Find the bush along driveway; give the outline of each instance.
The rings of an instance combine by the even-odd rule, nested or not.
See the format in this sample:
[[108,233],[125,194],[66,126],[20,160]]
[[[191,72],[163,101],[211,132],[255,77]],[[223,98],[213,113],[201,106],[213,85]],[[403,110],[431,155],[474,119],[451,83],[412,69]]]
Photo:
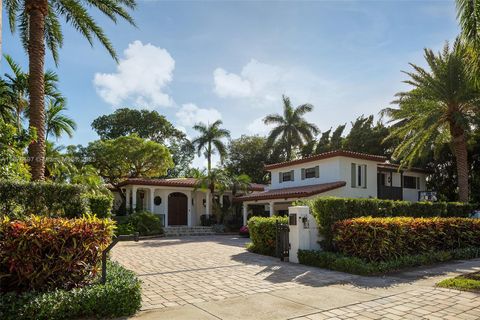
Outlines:
[[417,319],[438,317],[439,319],[466,318],[480,314],[480,298],[478,294],[434,287],[436,283],[444,279],[458,274],[453,271],[471,272],[480,270],[480,260],[458,261],[432,267],[413,270],[381,277],[365,277],[279,261],[275,258],[251,253],[244,248],[248,239],[223,236],[149,240],[133,243],[120,243],[113,251],[113,258],[135,272],[142,281],[143,311],[136,316],[140,319],[157,319],[161,317],[172,319],[287,319],[299,317],[305,319],[322,319],[333,318],[341,314],[340,318],[363,319],[399,319],[406,318]]

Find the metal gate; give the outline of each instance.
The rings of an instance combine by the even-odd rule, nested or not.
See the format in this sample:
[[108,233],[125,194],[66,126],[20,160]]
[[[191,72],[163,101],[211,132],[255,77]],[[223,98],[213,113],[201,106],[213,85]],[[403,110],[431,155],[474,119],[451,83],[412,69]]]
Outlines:
[[288,261],[290,245],[289,240],[289,228],[288,224],[282,224],[277,221],[276,224],[276,256],[282,261]]

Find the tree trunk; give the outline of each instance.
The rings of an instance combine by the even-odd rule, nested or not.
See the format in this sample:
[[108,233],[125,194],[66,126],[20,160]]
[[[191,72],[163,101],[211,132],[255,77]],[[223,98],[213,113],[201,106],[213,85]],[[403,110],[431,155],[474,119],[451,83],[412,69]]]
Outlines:
[[451,126],[451,133],[453,138],[452,142],[455,156],[456,160],[457,172],[458,188],[459,202],[469,202],[469,172],[468,155],[466,139],[464,133],[463,129],[457,127]]
[[45,17],[48,11],[48,4],[46,0],[27,0],[26,5],[26,10],[29,14],[29,40],[28,45],[29,67],[29,99],[30,113],[29,126],[35,128],[37,133],[37,139],[29,145],[29,155],[32,178],[34,180],[44,180],[45,160],[45,127],[44,94],[44,77],[45,41],[44,37],[45,23]]
[[211,156],[212,152],[211,143],[209,140],[208,144],[207,155],[207,171],[208,175],[210,175],[211,169]]

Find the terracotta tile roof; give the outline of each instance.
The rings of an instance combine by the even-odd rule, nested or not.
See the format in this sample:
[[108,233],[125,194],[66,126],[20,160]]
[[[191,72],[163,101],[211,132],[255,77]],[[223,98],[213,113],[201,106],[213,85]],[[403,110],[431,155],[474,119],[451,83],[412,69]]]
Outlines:
[[[376,167],[386,169],[398,171],[399,165],[398,164],[384,163],[380,163],[376,165],[378,166]],[[425,169],[424,168],[412,167],[410,168],[406,167],[401,170],[404,171],[408,171],[422,173],[431,173],[431,170]]]
[[[194,188],[198,180],[199,179],[193,178],[177,178],[165,179],[133,178],[129,178],[119,183],[119,187],[127,185],[134,185],[157,186],[162,186],[183,187]],[[251,191],[264,191],[265,185],[253,183],[252,182],[251,187]]]
[[283,199],[292,198],[298,198],[307,197],[342,187],[346,185],[346,181],[339,181],[335,182],[327,183],[306,186],[286,188],[278,189],[274,189],[263,192],[237,197],[234,200],[239,202],[257,200]]
[[386,161],[387,159],[386,157],[378,155],[374,155],[356,152],[343,150],[332,151],[323,153],[309,157],[290,161],[279,163],[267,165],[265,166],[265,170],[270,170],[299,164],[306,163],[318,160],[326,159],[340,156],[352,158],[382,162]]

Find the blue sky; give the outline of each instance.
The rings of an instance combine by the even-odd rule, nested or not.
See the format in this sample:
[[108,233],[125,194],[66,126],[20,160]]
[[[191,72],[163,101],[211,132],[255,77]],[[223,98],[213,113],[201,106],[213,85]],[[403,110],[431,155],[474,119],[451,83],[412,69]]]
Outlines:
[[[260,121],[268,113],[281,112],[281,94],[289,95],[295,105],[308,102],[316,107],[307,118],[318,125],[322,131],[353,120],[360,115],[376,114],[392,100],[394,93],[406,88],[401,82],[406,77],[399,71],[409,70],[408,61],[423,65],[422,51],[424,47],[440,49],[446,40],[453,41],[458,33],[454,1],[204,1],[151,1],[138,1],[138,8],[133,14],[139,28],[134,28],[123,22],[115,25],[99,16],[98,20],[116,48],[121,60],[118,66],[97,42],[93,48],[68,25],[64,25],[65,41],[58,68],[48,57],[46,66],[59,74],[61,90],[68,99],[68,112],[79,124],[74,138],[60,139],[59,144],[85,144],[97,138],[90,126],[92,120],[119,107],[145,108],[157,110],[191,137],[196,136],[191,127],[196,121],[214,121],[220,117],[235,138],[243,134],[266,134],[269,130]],[[4,23],[4,52],[11,55],[26,68],[26,56],[16,35],[12,36]],[[3,63],[2,73],[7,72]]]

